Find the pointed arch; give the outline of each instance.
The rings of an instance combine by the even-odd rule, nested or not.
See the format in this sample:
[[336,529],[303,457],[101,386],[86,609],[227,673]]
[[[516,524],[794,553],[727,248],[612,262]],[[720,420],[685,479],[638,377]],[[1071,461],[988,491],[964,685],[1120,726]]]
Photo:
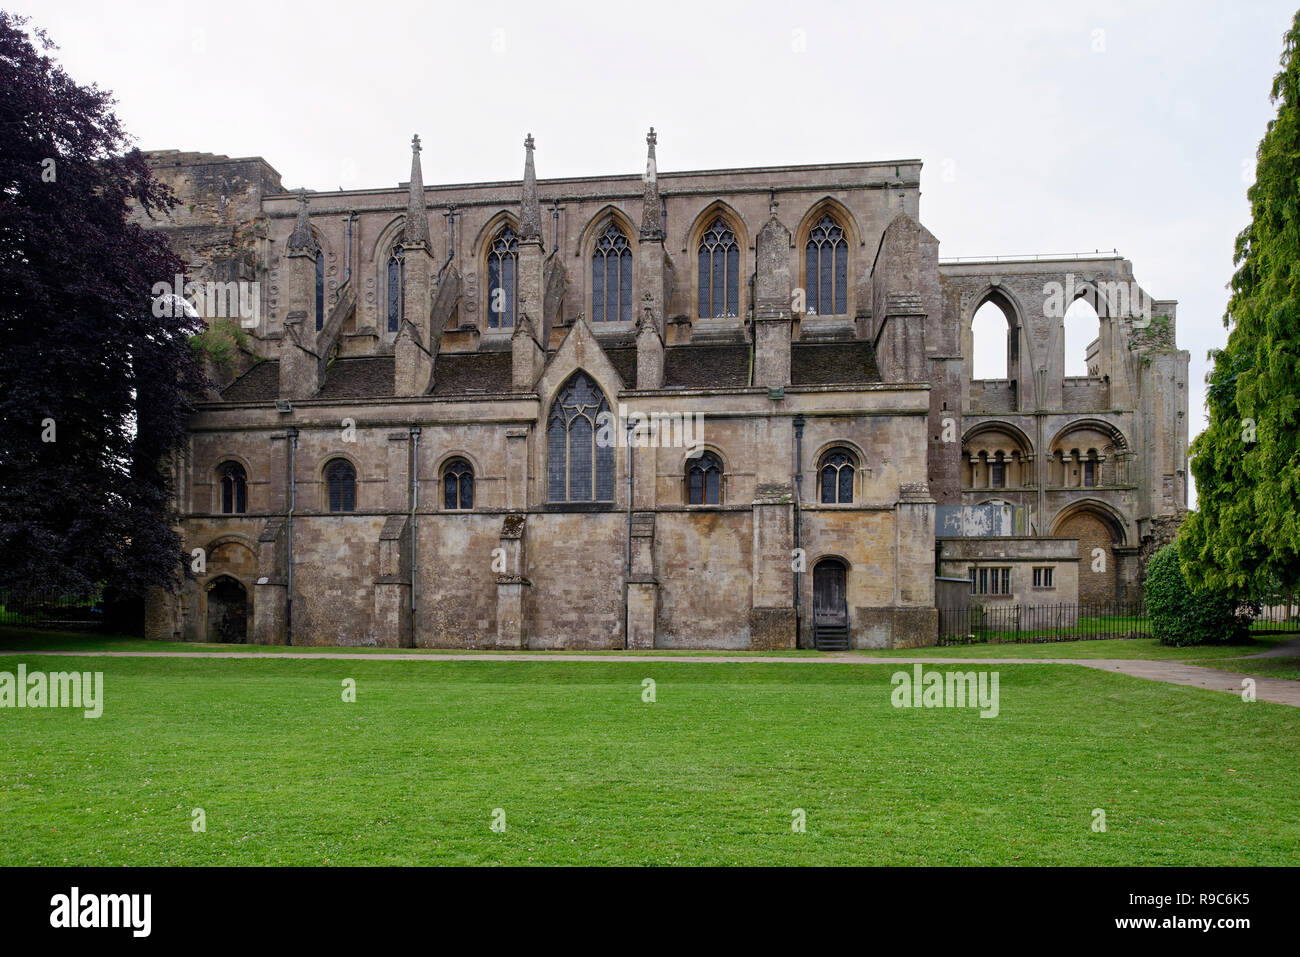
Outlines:
[[490,218],[479,231],[475,241],[475,260],[483,280],[483,303],[478,321],[480,329],[485,332],[511,333],[517,319],[518,293],[518,247],[520,226],[517,218],[510,210],[501,210]]
[[639,230],[625,210],[615,204],[607,203],[588,219],[573,247],[573,255],[577,258],[584,259],[588,257],[596,236],[611,221],[615,222],[634,244],[639,234]]
[[964,372],[968,382],[976,380],[975,365],[977,346],[981,349],[996,349],[996,346],[976,343],[975,315],[985,306],[991,303],[1001,313],[1006,322],[1005,354],[1006,358],[1005,375],[993,381],[1010,381],[1017,390],[1022,378],[1020,371],[1025,311],[1013,292],[1001,284],[991,281],[975,296],[971,297],[969,304],[962,317],[962,344]]
[[399,215],[392,218],[381,231],[370,252],[378,294],[379,313],[376,318],[376,328],[380,334],[390,340],[395,338],[404,317],[404,257],[399,253],[404,235],[405,215]]
[[743,320],[749,308],[749,277],[753,271],[752,239],[740,214],[725,201],[715,200],[707,205],[697,214],[688,233],[686,250],[691,258],[691,301],[695,316],[701,319],[728,319]]
[[630,221],[612,206],[605,206],[607,211],[593,218],[585,231],[584,261],[587,278],[584,284],[587,312],[593,323],[630,322],[635,320],[633,308],[636,281],[634,255],[636,231],[632,228]]
[[546,419],[547,479],[547,502],[555,503],[613,502],[615,483],[614,447],[617,437],[610,428],[611,404],[595,379],[580,368],[572,373],[557,390],[548,410]]
[[794,247],[797,263],[797,286],[804,290],[808,316],[852,316],[856,314],[856,288],[861,269],[861,233],[852,214],[840,201],[828,196],[816,202],[805,214],[795,232]]

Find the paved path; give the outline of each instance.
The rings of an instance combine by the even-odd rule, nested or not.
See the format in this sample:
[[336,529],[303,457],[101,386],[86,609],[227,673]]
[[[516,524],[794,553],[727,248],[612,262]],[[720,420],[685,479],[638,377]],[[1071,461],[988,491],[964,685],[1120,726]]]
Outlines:
[[[1240,694],[1245,678],[1254,681],[1256,699],[1300,707],[1300,681],[1253,676],[1164,660],[1130,659],[884,657],[861,655],[829,655],[821,657],[739,656],[675,656],[631,653],[623,654],[587,655],[571,653],[501,654],[457,653],[433,654],[404,654],[329,652],[305,653],[67,651],[0,651],[0,655],[150,658],[205,658],[382,661],[434,663],[462,661],[655,663],[798,664],[882,664],[1025,665],[1042,664],[1073,665],[1124,674],[1144,679]],[[1300,656],[1300,638],[1248,658]],[[1278,651],[1292,644],[1291,651]]]

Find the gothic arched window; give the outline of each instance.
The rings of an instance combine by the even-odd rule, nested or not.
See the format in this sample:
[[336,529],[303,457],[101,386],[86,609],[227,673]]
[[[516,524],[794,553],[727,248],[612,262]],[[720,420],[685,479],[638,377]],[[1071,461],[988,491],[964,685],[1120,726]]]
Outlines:
[[631,321],[634,317],[632,311],[632,279],[633,275],[632,254],[627,237],[615,223],[611,222],[601,235],[592,253],[592,321],[597,322]]
[[844,504],[853,502],[854,473],[856,468],[856,459],[853,453],[843,448],[834,448],[823,455],[819,466],[820,486],[820,501],[826,504]]
[[463,459],[453,459],[444,466],[443,472],[444,494],[444,508],[450,510],[465,510],[473,508],[474,490],[474,478],[472,466]]
[[549,415],[547,431],[548,455],[548,499],[552,502],[612,502],[614,486],[614,441],[598,441],[598,431],[604,422],[599,420],[601,413],[609,413],[608,403],[595,381],[583,372],[576,372],[559,392]]
[[328,490],[328,507],[330,512],[351,512],[355,510],[356,475],[354,466],[347,459],[334,459],[326,466],[325,473]]
[[324,259],[323,252],[318,249],[315,259],[315,327],[318,332],[323,329],[325,299],[324,290]]
[[225,462],[219,468],[221,492],[221,512],[225,514],[243,514],[246,510],[247,482],[245,470],[241,465],[235,462]]
[[722,465],[717,456],[710,452],[705,452],[697,457],[688,460],[687,473],[688,504],[696,505],[703,504],[715,505],[720,504],[721,490]]
[[487,261],[488,329],[511,328],[515,325],[517,311],[517,270],[518,242],[516,233],[510,225],[505,225],[497,235],[489,248]]
[[399,332],[400,322],[404,314],[404,250],[400,244],[394,246],[387,264],[387,330],[391,333]]
[[734,232],[720,215],[702,235],[698,250],[699,270],[698,314],[702,318],[738,317],[739,313],[739,247]]
[[829,215],[824,215],[810,233],[806,246],[805,278],[808,315],[844,315],[847,311],[847,273],[848,245],[842,227]]

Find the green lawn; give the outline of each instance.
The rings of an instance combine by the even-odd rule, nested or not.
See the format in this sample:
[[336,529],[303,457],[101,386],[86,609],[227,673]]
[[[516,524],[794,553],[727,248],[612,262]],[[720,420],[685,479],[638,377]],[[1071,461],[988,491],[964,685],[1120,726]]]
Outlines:
[[1093,659],[1098,658],[1179,660],[1234,658],[1266,651],[1292,636],[1259,636],[1253,643],[1243,645],[1175,647],[1163,645],[1153,638],[1085,640],[1057,642],[976,644],[861,652],[865,655],[892,657],[1011,658]]
[[[1261,636],[1248,645],[1181,647],[1165,646],[1153,639],[1108,639],[1042,643],[1004,643],[930,647],[909,649],[857,651],[849,654],[876,657],[1031,658],[1119,658],[1189,660],[1203,658],[1233,658],[1264,651],[1294,635]],[[320,646],[273,646],[151,641],[139,638],[17,628],[0,628],[0,651],[35,653],[42,651],[118,651],[255,653],[259,654],[310,653],[453,655],[464,653],[458,649],[389,648]],[[633,654],[651,654],[655,656],[794,657],[827,657],[826,653],[807,650],[771,651],[686,651],[657,649],[645,652],[609,651],[585,651],[565,653],[617,657]],[[473,654],[535,654],[543,658],[556,652],[532,652],[475,650]]]
[[[1300,845],[1300,710],[1071,666],[1001,665],[999,717],[986,720],[970,709],[895,709],[890,702],[892,666],[595,662],[411,662],[250,659],[0,657],[0,669],[103,670],[105,711],[97,721],[61,709],[0,710],[0,864],[758,863],[887,864],[1295,864]],[[807,812],[807,833],[791,833],[792,810]],[[357,703],[340,700],[344,678],[356,680]],[[642,680],[657,681],[657,702],[642,702]],[[206,833],[190,830],[195,807],[206,812]],[[496,807],[505,811],[505,833],[488,828]],[[1106,832],[1092,831],[1095,808],[1106,810]]]
[[1280,657],[1261,659],[1227,659],[1217,660],[1212,664],[1203,664],[1202,666],[1228,671],[1267,677],[1300,680],[1300,657]]

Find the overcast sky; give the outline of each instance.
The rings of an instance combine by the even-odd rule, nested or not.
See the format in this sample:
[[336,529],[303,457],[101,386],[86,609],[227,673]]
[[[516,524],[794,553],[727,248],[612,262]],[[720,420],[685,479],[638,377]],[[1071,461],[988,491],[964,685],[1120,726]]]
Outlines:
[[1223,317],[1234,236],[1250,219],[1244,190],[1252,179],[1256,146],[1273,111],[1267,96],[1295,2],[845,3],[748,2],[460,3],[452,7],[379,1],[294,3],[17,0],[16,11],[48,30],[70,75],[114,91],[120,117],[141,146],[264,156],[289,186],[324,189],[392,186],[408,177],[410,134],[421,133],[427,184],[520,177],[523,135],[534,133],[540,177],[641,172],[646,127],[657,127],[660,170],[917,158],[923,159],[921,219],[940,239],[942,257],[1117,250],[1133,261],[1137,280],[1156,298],[1179,299],[1178,343],[1191,352],[1191,433],[1202,429],[1206,350],[1224,343]]

